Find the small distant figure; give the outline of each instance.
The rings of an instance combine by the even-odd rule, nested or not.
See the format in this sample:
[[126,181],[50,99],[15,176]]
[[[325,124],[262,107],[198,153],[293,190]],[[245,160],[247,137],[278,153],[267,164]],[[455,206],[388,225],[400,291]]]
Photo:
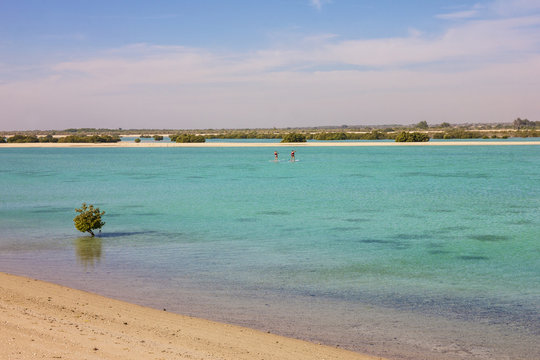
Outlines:
[[291,161],[294,162],[295,160],[295,150],[292,150],[291,153]]
[[275,161],[278,161],[278,152],[276,151],[274,151]]

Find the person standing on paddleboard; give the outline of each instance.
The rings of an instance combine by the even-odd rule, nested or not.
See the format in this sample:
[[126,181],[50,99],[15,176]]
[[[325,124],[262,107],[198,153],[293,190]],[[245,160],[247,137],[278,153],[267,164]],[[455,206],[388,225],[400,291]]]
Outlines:
[[292,150],[291,153],[291,161],[293,161],[294,163],[295,159],[295,150]]

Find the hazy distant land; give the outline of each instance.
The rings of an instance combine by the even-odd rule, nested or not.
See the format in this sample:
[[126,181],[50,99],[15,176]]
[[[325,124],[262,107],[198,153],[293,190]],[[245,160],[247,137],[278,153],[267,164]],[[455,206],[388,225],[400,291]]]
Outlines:
[[[281,139],[289,134],[300,134],[308,140],[394,140],[401,132],[416,132],[427,135],[431,139],[459,140],[474,139],[484,139],[533,138],[540,137],[540,122],[517,118],[513,123],[489,124],[460,124],[454,125],[447,123],[429,125],[425,120],[413,125],[398,125],[368,126],[352,125],[293,128],[222,129],[123,129],[85,128],[57,130],[0,131],[0,143],[33,143],[32,147],[49,143],[95,143],[100,146],[110,146],[114,143],[119,143],[122,137],[130,137],[135,138],[135,143],[144,138],[156,139],[154,141],[128,145],[124,140],[119,146],[194,146],[171,143],[167,137],[174,139],[175,136],[204,137],[204,139]],[[319,143],[314,144],[310,142],[309,146],[325,146]],[[254,146],[258,145],[241,143],[242,146]],[[241,146],[229,143],[221,146]],[[260,146],[276,146],[275,143]],[[199,144],[195,146],[217,146]],[[491,140],[490,145],[497,144]],[[514,146],[520,144],[513,141]],[[444,145],[452,145],[446,141]],[[530,140],[526,144],[533,144]],[[59,144],[55,146],[69,146]],[[385,146],[391,145],[385,142]],[[465,144],[460,140],[461,145]]]

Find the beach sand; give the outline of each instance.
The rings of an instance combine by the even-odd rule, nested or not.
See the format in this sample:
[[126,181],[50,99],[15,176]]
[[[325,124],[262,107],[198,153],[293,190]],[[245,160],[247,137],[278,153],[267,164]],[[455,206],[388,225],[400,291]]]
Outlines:
[[286,360],[347,359],[368,360],[381,359],[335,348],[283,337],[246,328],[223,324],[144,307],[57,285],[27,278],[0,273],[0,359],[102,359],[245,359]]
[[24,148],[28,147],[49,148],[78,148],[101,147],[105,148],[126,147],[130,148],[153,147],[268,147],[272,148],[279,147],[345,147],[400,146],[479,146],[512,145],[540,145],[540,141],[455,141],[433,142],[403,142],[399,143],[390,141],[370,142],[316,142],[294,143],[255,143],[241,142],[237,143],[219,142],[191,143],[177,143],[166,141],[162,142],[143,142],[139,143],[131,142],[105,143],[4,143],[0,144],[0,148]]

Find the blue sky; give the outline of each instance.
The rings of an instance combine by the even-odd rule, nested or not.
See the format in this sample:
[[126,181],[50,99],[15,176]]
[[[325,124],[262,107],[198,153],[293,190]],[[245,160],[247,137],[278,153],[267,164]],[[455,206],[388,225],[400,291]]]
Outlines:
[[509,122],[518,117],[540,120],[540,0],[445,1],[441,0],[379,1],[346,0],[206,1],[49,1],[3,0],[0,6],[0,129],[60,129],[73,127],[146,128],[227,128],[335,125],[408,124],[424,120],[430,123]]

